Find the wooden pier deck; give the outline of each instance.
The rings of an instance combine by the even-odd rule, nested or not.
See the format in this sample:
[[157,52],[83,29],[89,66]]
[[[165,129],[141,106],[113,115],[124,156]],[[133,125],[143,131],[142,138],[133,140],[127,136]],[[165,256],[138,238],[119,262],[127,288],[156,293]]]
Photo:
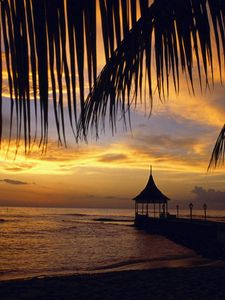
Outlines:
[[225,260],[225,223],[197,219],[171,218],[154,218],[144,215],[136,214],[135,222],[135,226],[140,229],[142,229],[152,234],[158,234],[166,237],[178,243],[194,250],[198,253],[206,257],[211,258],[221,259]]

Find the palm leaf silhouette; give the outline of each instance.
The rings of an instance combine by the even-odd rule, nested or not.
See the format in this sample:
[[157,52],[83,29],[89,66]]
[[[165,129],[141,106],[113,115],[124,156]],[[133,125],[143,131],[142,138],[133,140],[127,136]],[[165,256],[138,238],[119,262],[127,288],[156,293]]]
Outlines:
[[212,155],[209,163],[208,170],[213,167],[216,168],[221,162],[222,164],[224,163],[225,141],[225,125],[224,125],[218,137],[212,153]]
[[[15,123],[17,131],[16,138],[18,145],[22,136],[25,142],[25,150],[31,147],[31,131],[32,119],[30,98],[34,99],[35,131],[35,139],[39,128],[40,134],[40,144],[46,146],[48,142],[49,116],[49,99],[51,94],[54,109],[55,123],[60,143],[66,144],[65,105],[68,109],[69,121],[75,137],[81,136],[86,137],[90,128],[99,131],[99,123],[104,125],[107,114],[114,131],[119,111],[126,121],[126,113],[132,104],[136,104],[138,98],[143,99],[145,85],[152,106],[156,79],[156,89],[161,100],[169,94],[170,82],[174,86],[175,92],[179,92],[181,73],[185,74],[193,92],[194,90],[193,72],[197,69],[200,87],[213,84],[214,64],[218,64],[222,78],[225,47],[224,27],[225,23],[225,5],[223,0],[155,0],[150,4],[148,0],[37,0],[1,0],[0,5],[1,14],[0,21],[2,43],[0,53],[5,52],[5,60],[11,106],[10,139],[12,135],[12,124]],[[101,25],[106,65],[97,77],[97,29],[96,21],[98,8],[101,16]],[[0,139],[2,139],[3,114],[2,107],[2,78],[3,68],[0,60]],[[217,57],[213,58],[212,39],[215,39]],[[86,74],[88,83],[88,96],[85,86]],[[153,59],[155,64],[153,69]]]
[[[138,93],[142,101],[143,78],[147,78],[148,84],[147,88],[149,93],[150,107],[152,107],[153,102],[153,94],[155,90],[153,78],[156,78],[156,90],[160,98],[163,99],[169,94],[170,82],[172,82],[175,92],[179,92],[179,84],[181,73],[185,74],[194,94],[194,85],[193,74],[196,68],[198,75],[198,80],[201,90],[203,85],[207,87],[214,84],[214,72],[213,63],[218,64],[221,78],[222,76],[222,60],[224,62],[224,20],[224,4],[220,1],[154,1],[150,7],[146,6],[142,11],[142,17],[136,22],[132,24],[131,30],[127,31],[125,37],[108,59],[108,51],[106,53],[107,63],[98,77],[85,103],[84,116],[85,123],[80,124],[80,132],[85,128],[84,134],[91,128],[95,128],[98,135],[99,126],[104,128],[105,124],[105,119],[108,113],[113,130],[116,128],[116,116],[122,115],[125,121],[127,110],[129,115],[129,108],[132,103],[137,104]],[[212,33],[215,37],[217,55],[217,59],[213,58],[212,39]],[[155,62],[155,70],[152,66],[153,57]]]

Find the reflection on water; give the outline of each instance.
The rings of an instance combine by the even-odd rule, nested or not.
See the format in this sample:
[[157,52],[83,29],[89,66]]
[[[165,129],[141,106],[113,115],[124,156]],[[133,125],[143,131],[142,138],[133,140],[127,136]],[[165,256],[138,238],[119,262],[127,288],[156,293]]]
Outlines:
[[33,276],[74,273],[91,272],[99,270],[114,269],[126,266],[127,268],[137,264],[147,262],[150,264],[156,261],[162,261],[190,257],[194,255],[192,251],[176,244],[162,237],[147,234],[134,228],[131,224],[133,223],[133,210],[73,209],[31,208],[0,208],[0,280],[16,278],[21,278]]

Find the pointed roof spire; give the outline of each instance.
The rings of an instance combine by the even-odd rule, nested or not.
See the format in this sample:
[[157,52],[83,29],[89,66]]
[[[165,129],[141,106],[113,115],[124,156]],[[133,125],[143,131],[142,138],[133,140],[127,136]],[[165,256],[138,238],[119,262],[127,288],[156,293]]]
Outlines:
[[144,189],[134,198],[132,199],[135,200],[136,202],[143,203],[165,203],[170,199],[159,190],[154,181],[152,173],[152,165],[150,165],[150,175],[147,183]]

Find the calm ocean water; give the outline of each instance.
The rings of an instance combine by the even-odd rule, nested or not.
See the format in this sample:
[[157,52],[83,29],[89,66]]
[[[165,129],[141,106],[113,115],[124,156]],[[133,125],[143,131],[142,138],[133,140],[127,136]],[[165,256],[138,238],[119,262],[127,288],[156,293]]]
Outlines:
[[[172,261],[192,258],[196,256],[194,252],[159,236],[147,234],[133,227],[133,210],[97,209],[75,209],[71,208],[67,209],[55,208],[8,208],[0,207],[0,280],[41,276],[48,276],[64,274],[75,274],[88,273],[137,268],[160,266],[169,266]],[[213,215],[220,217],[225,216],[225,212],[214,212]]]

